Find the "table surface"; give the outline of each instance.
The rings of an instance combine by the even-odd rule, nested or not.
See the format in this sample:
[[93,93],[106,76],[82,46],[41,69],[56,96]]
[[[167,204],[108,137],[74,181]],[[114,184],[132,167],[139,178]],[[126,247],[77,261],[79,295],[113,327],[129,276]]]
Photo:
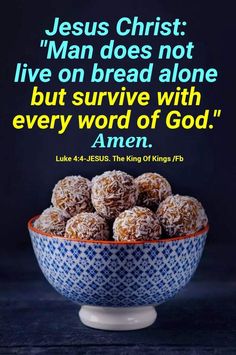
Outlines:
[[158,307],[157,311],[158,315],[157,320],[152,326],[143,330],[123,332],[112,332],[92,329],[82,325],[78,317],[78,306],[60,296],[46,281],[40,271],[31,249],[8,253],[4,253],[0,260],[0,354],[130,354],[182,354],[236,354],[236,265],[233,248],[226,249],[222,246],[208,245],[204,252],[200,265],[191,282],[173,299]]

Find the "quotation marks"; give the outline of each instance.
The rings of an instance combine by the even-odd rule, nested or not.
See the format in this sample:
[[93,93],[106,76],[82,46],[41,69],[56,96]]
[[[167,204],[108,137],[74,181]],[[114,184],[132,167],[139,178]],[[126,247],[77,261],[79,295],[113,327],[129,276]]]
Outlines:
[[[213,116],[213,117],[218,118],[221,116],[221,109],[214,109]],[[209,125],[209,129],[213,129],[214,126],[211,124]]]
[[48,43],[48,42],[47,38],[46,40],[41,40],[40,43],[40,47],[47,47]]
[[219,109],[215,109],[214,112],[213,117],[220,117],[221,113],[221,110]]

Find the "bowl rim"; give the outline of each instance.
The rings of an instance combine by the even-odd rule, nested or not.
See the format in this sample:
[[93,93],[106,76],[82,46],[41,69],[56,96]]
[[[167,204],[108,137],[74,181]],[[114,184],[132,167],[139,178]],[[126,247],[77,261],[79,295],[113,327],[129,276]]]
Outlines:
[[72,241],[76,243],[98,244],[124,245],[125,244],[131,245],[136,244],[158,243],[163,242],[167,243],[169,242],[188,239],[201,236],[201,235],[206,234],[209,230],[209,224],[208,224],[202,229],[192,234],[182,236],[178,236],[169,238],[165,238],[156,240],[140,241],[126,241],[106,240],[102,241],[92,240],[77,240],[73,238],[65,237],[47,233],[34,227],[33,222],[41,215],[37,215],[29,219],[27,226],[28,225],[29,230],[37,233],[38,234],[45,236],[49,238],[62,240],[67,241]]

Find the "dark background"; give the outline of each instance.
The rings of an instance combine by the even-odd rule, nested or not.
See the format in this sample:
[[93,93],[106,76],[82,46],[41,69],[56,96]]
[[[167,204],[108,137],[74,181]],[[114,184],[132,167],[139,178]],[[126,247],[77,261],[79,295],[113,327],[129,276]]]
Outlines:
[[[11,333],[18,334],[20,328],[11,326],[21,322],[23,312],[21,303],[7,311],[5,301],[16,305],[15,300],[22,300],[25,311],[34,308],[33,300],[45,300],[42,307],[51,307],[46,303],[54,297],[60,299],[43,280],[36,266],[27,231],[27,220],[50,205],[51,190],[58,179],[71,174],[80,174],[90,178],[95,175],[114,168],[127,171],[135,176],[146,171],[155,171],[165,176],[171,182],[174,193],[187,194],[197,197],[203,204],[209,217],[210,229],[208,241],[203,260],[195,277],[195,283],[186,295],[193,298],[196,291],[202,300],[205,293],[208,301],[202,308],[195,324],[196,328],[191,328],[192,318],[187,315],[182,330],[186,335],[189,328],[194,331],[183,339],[165,340],[157,346],[196,344],[193,340],[197,329],[201,328],[205,338],[200,338],[196,346],[215,346],[218,350],[223,346],[234,346],[230,331],[236,330],[235,318],[230,317],[236,310],[233,298],[235,291],[235,269],[234,252],[236,243],[235,232],[235,113],[234,98],[235,48],[234,44],[235,26],[233,6],[215,1],[188,2],[184,1],[74,1],[9,1],[1,11],[1,96],[0,115],[1,173],[0,177],[1,195],[1,266],[0,273],[3,304],[2,312],[6,311],[4,329],[9,328]],[[108,21],[111,25],[110,35],[103,37],[64,37],[75,44],[90,43],[97,49],[102,41],[106,42],[114,36],[114,23],[122,16],[139,16],[142,21],[153,21],[157,15],[166,20],[173,20],[177,17],[188,22],[185,37],[134,37],[114,38],[121,43],[128,45],[150,43],[155,49],[159,43],[186,43],[192,40],[195,45],[193,61],[181,60],[180,65],[190,67],[217,68],[220,77],[215,84],[195,84],[202,93],[202,109],[222,109],[222,116],[215,123],[213,130],[169,130],[160,122],[155,131],[143,131],[153,145],[152,150],[130,149],[92,150],[90,146],[100,131],[78,131],[74,123],[62,136],[55,131],[29,130],[16,130],[10,125],[15,114],[40,113],[85,113],[114,112],[115,108],[104,107],[100,109],[30,107],[31,90],[35,84],[43,90],[57,90],[64,85],[53,81],[49,84],[37,83],[13,83],[16,62],[26,62],[31,67],[49,67],[53,70],[63,65],[70,67],[80,66],[90,69],[90,61],[46,61],[45,50],[39,47],[40,40],[44,38],[43,30],[52,26],[53,20],[57,15],[63,21]],[[55,163],[55,155],[108,154],[158,154],[162,156],[181,154],[186,158],[183,164],[145,164]],[[74,83],[65,85],[69,92],[80,90],[99,90],[116,91],[124,85],[130,90],[151,91],[174,89],[177,85],[188,87],[193,84],[160,84],[154,79],[151,84],[119,84],[112,82],[106,84]],[[40,311],[36,316],[38,322],[32,335],[31,328],[27,328],[21,341],[5,332],[0,345],[18,347],[20,343],[29,346],[55,344],[34,340],[43,321],[49,328],[45,332],[52,335],[54,328]],[[142,60],[126,60],[99,63],[103,66],[142,67],[146,63]],[[77,344],[75,340],[66,339],[64,327],[61,335],[62,345]],[[223,339],[214,344],[214,332],[221,339],[215,328],[210,327],[215,323],[218,330]],[[135,116],[149,111],[136,106],[132,109]],[[200,113],[199,107],[180,110],[184,112]],[[132,133],[113,130],[112,134],[127,136]],[[170,60],[159,63],[163,66],[169,67],[174,63]],[[212,323],[202,324],[207,314],[212,319]],[[77,318],[72,327],[76,339]],[[222,301],[230,308],[222,312]],[[132,135],[141,135],[133,126]],[[23,318],[23,323],[31,324],[32,320]],[[155,335],[148,344],[154,344]],[[52,316],[59,313],[51,309]],[[173,322],[165,325],[168,330]],[[156,108],[150,105],[150,112]],[[175,329],[179,328],[180,324],[175,324]],[[112,345],[114,337],[109,338]],[[217,313],[220,307],[222,313]]]
[[[50,2],[37,4],[24,1],[15,1],[2,13],[1,24],[3,28],[1,59],[2,79],[3,90],[1,96],[1,136],[2,172],[1,176],[3,224],[4,237],[2,243],[18,249],[20,245],[29,243],[26,227],[26,223],[29,217],[40,212],[50,204],[51,190],[58,179],[71,174],[79,174],[91,177],[104,171],[115,168],[122,169],[136,176],[145,171],[156,171],[167,177],[172,184],[174,192],[192,195],[200,199],[208,212],[211,228],[211,240],[215,242],[234,240],[234,231],[230,222],[234,217],[235,171],[234,148],[234,115],[233,106],[234,84],[233,77],[235,56],[232,44],[233,18],[229,7],[225,8],[215,2],[199,3],[195,6],[182,2],[167,1],[151,2],[132,1],[113,3],[87,1]],[[100,113],[125,112],[127,108],[105,107],[96,108],[66,107],[30,107],[31,92],[34,85],[38,85],[39,89],[51,91],[60,89],[63,85],[52,80],[50,84],[36,83],[13,83],[16,63],[25,62],[32,67],[50,67],[55,72],[57,67],[68,66],[68,67],[85,66],[89,71],[92,61],[46,61],[45,50],[39,47],[40,40],[45,37],[42,30],[52,27],[53,19],[57,16],[66,21],[108,21],[111,25],[111,34],[106,37],[63,37],[74,43],[92,43],[97,49],[101,41],[107,42],[113,35],[114,24],[120,16],[135,16],[145,21],[155,20],[156,16],[167,19],[173,20],[177,17],[188,22],[185,37],[149,37],[124,37],[117,40],[128,45],[150,43],[157,49],[157,43],[186,43],[192,40],[195,45],[193,61],[180,61],[181,66],[210,68],[217,67],[220,76],[216,83],[195,84],[202,93],[202,109],[192,107],[179,109],[183,112],[201,113],[206,108],[222,108],[221,118],[212,120],[214,130],[181,129],[175,130],[166,129],[164,121],[159,121],[156,130],[135,131],[134,125],[129,132],[113,130],[113,135],[147,135],[154,146],[151,150],[133,149],[90,149],[91,144],[101,130],[80,131],[76,128],[76,118],[63,135],[58,135],[56,131],[34,129],[15,130],[11,123],[15,114],[59,113]],[[183,164],[123,164],[76,163],[64,164],[55,162],[55,155],[64,155],[85,154],[127,154],[142,155],[151,153],[166,156],[174,154],[181,154],[186,158]],[[128,90],[148,90],[154,94],[158,90],[169,90],[179,85],[183,87],[193,84],[161,84],[155,81],[155,69],[152,83],[125,84]],[[122,84],[112,82],[104,84],[92,84],[85,82],[64,85],[70,93],[77,90],[119,90]],[[103,66],[141,67],[145,65],[145,60],[114,60],[99,63]],[[151,113],[155,108],[154,104],[148,108],[136,106],[133,109],[133,119],[143,113]],[[173,61],[157,61],[157,65],[171,67]],[[105,135],[112,132],[104,131]]]

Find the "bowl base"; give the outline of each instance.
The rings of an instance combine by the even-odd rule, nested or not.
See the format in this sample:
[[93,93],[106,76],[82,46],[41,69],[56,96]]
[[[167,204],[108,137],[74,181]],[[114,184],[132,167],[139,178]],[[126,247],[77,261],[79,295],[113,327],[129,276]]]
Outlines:
[[106,330],[121,331],[135,330],[144,328],[149,326],[155,322],[157,314],[154,306],[125,307],[111,307],[91,306],[87,306],[85,305],[80,308],[79,315],[81,322],[87,326],[98,329]]

